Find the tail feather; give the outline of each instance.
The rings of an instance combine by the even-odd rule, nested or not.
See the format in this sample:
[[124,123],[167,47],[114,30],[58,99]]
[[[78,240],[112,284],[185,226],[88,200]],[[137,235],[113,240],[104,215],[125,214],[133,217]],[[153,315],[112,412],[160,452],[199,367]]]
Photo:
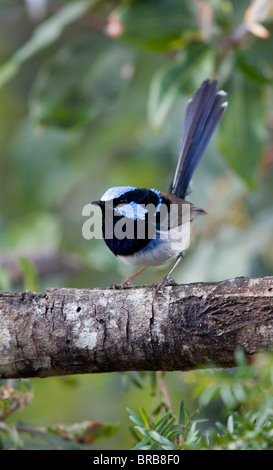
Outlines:
[[178,161],[173,180],[170,187],[169,192],[183,199],[187,195],[187,191],[194,172],[208,144],[210,139],[222,116],[227,106],[227,102],[223,102],[226,96],[224,91],[217,92],[217,80],[211,81],[206,79],[189,102],[187,106],[182,132],[181,144],[180,145]]

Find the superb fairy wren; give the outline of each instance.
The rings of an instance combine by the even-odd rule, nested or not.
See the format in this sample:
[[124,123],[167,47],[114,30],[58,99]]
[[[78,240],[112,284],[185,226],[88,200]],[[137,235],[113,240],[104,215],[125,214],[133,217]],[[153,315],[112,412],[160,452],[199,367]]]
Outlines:
[[189,188],[193,174],[208,144],[211,137],[227,106],[225,99],[226,95],[224,91],[217,91],[217,81],[205,80],[188,103],[183,124],[181,141],[176,169],[168,193],[153,189],[141,189],[130,186],[113,187],[107,190],[99,200],[92,203],[100,206],[102,213],[102,229],[104,240],[112,252],[120,259],[129,264],[143,267],[125,282],[129,282],[148,266],[155,266],[164,264],[177,257],[173,268],[163,280],[167,281],[171,273],[183,256],[185,251],[188,247],[190,238],[189,233],[190,221],[206,212],[185,200],[189,192]]

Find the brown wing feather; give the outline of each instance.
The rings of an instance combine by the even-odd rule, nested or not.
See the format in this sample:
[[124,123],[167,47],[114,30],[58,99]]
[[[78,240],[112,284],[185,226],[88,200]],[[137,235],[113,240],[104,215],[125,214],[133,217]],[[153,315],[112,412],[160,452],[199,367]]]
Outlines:
[[[161,205],[160,210],[160,221],[163,227],[168,225],[168,229],[176,227],[181,225],[192,220],[201,215],[205,215],[206,213],[204,210],[191,203],[176,196],[177,195],[161,192],[162,202],[164,204],[165,199],[165,206]],[[174,217],[170,218],[169,216],[170,212],[170,208],[172,208]],[[183,211],[183,207],[189,206],[189,212],[186,210]],[[169,205],[169,210],[165,210],[167,205]],[[176,204],[176,208],[174,208]]]

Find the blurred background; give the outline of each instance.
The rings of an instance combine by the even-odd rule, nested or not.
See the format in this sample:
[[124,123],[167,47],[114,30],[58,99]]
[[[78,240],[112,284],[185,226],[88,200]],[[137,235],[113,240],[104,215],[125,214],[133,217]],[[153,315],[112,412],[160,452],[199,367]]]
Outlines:
[[[167,190],[174,172],[179,148],[182,124],[187,101],[204,79],[217,76],[221,88],[228,93],[228,108],[195,174],[190,201],[205,209],[208,215],[195,221],[192,232],[192,242],[186,256],[173,275],[177,282],[217,281],[237,276],[262,276],[272,274],[273,268],[273,8],[271,0],[240,1],[232,0],[181,0],[115,1],[1,0],[0,8],[0,289],[45,291],[47,287],[93,288],[118,283],[134,272],[134,268],[119,263],[101,240],[87,240],[82,237],[83,206],[100,197],[110,186],[127,185]],[[9,418],[11,423],[19,419],[35,425],[78,422],[84,420],[119,423],[118,431],[113,436],[95,444],[94,448],[125,449],[132,445],[126,408],[150,407],[153,400],[148,378],[123,373],[62,378],[36,379],[31,382],[34,392],[34,399],[24,410]],[[170,373],[165,376],[175,405],[182,397],[191,410],[195,401],[189,396],[181,373]],[[135,284],[156,283],[166,274],[166,268],[150,268],[135,280]],[[26,437],[26,447],[53,446],[53,441],[42,444],[33,437]]]

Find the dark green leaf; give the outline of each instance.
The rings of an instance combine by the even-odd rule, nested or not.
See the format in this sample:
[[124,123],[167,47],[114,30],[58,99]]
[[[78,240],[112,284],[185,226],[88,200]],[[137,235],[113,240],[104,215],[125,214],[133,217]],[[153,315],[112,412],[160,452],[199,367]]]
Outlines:
[[269,68],[269,64],[266,61],[255,54],[255,55],[249,51],[242,51],[238,50],[236,54],[237,62],[239,68],[246,76],[246,77],[255,82],[262,85],[266,84],[273,85],[273,69]]
[[148,447],[145,447],[150,443],[151,439],[152,438],[148,435],[149,436],[144,437],[144,439],[137,443],[132,449],[133,450],[140,450]]
[[186,412],[184,404],[184,401],[181,401],[179,407],[179,416],[178,420],[180,425],[184,426],[186,422]]
[[161,430],[166,424],[172,416],[172,413],[169,411],[164,414],[164,415],[160,417],[156,423],[154,425],[154,429],[160,432],[161,432]]
[[113,11],[111,15],[118,18],[122,25],[123,30],[122,39],[140,47],[143,47],[154,50],[161,50],[175,49],[187,44],[190,38],[197,34],[197,25],[195,19],[195,6],[193,2],[182,2],[175,0],[152,0],[148,1],[140,0],[139,1],[127,2]]

